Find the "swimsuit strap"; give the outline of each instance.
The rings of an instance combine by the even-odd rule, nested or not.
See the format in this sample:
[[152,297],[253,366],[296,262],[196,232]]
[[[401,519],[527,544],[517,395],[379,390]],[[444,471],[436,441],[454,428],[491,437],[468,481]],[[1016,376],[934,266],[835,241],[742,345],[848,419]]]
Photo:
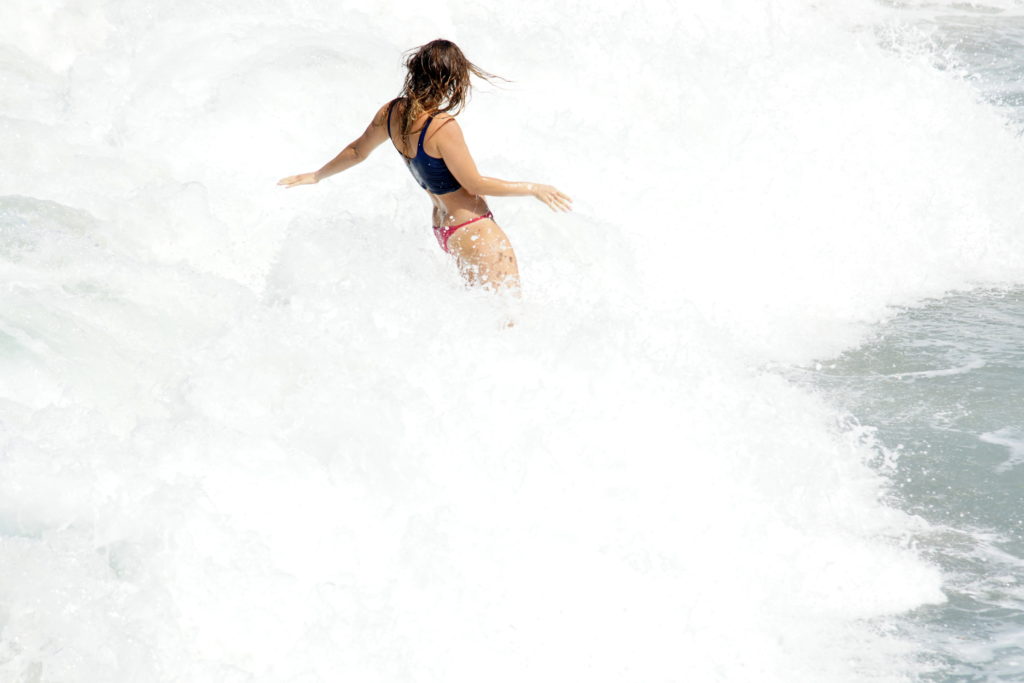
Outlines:
[[423,145],[425,138],[426,133],[429,126],[433,119],[433,116],[429,116],[422,129],[418,143],[418,149],[421,150],[423,149]]
[[390,102],[388,106],[387,125],[386,132],[393,145],[398,152],[402,154],[401,150],[398,147],[391,135],[391,123],[393,110],[398,100],[398,97]]

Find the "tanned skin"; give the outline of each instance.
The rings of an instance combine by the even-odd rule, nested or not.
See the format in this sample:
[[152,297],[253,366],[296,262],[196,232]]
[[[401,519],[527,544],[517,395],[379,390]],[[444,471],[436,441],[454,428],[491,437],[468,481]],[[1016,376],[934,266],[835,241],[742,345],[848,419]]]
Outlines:
[[[439,114],[430,125],[424,143],[424,151],[431,156],[442,158],[462,188],[439,196],[427,191],[433,205],[432,225],[456,225],[488,213],[485,196],[533,196],[557,212],[571,211],[571,198],[550,185],[527,182],[512,182],[481,175],[470,153],[459,124],[451,115]],[[455,257],[461,273],[468,283],[497,289],[510,288],[518,289],[520,284],[516,257],[507,236],[493,219],[482,219],[457,230],[448,241],[449,250]],[[391,138],[399,152],[409,158],[415,157],[420,132],[428,117],[425,113],[415,120],[408,135],[402,138],[398,124],[405,101],[399,100],[395,103],[390,130],[387,117],[388,103],[380,108],[362,135],[347,146],[334,158],[317,171],[282,178],[277,184],[287,188],[315,183],[348,169],[366,159],[381,143]]]

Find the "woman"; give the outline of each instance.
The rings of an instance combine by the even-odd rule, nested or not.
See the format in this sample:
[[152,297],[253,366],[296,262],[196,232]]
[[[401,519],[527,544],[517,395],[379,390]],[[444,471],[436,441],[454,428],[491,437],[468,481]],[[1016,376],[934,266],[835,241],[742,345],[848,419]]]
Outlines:
[[470,73],[487,80],[494,77],[469,62],[455,44],[446,40],[435,40],[420,47],[406,59],[407,74],[401,96],[381,107],[363,134],[318,171],[283,178],[278,184],[288,187],[314,183],[347,169],[362,161],[383,141],[390,138],[416,180],[427,192],[433,204],[434,233],[442,249],[454,255],[461,272],[469,283],[496,288],[519,286],[519,274],[514,252],[505,234],[497,224],[485,201],[484,196],[534,196],[556,211],[569,211],[572,199],[551,186],[525,182],[512,182],[481,176],[467,148],[461,129],[453,116],[461,111],[470,93]]

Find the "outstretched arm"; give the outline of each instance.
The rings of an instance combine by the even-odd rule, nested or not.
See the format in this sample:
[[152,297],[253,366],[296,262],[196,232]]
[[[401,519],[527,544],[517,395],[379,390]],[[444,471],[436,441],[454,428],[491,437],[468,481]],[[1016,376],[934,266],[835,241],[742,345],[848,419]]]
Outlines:
[[471,194],[493,196],[534,196],[555,211],[570,211],[572,199],[552,186],[528,182],[511,182],[495,178],[482,176],[479,172],[466,144],[460,127],[453,118],[444,121],[435,134],[438,148],[449,169],[462,186]]
[[277,184],[288,188],[300,185],[314,184],[330,176],[348,169],[366,159],[373,150],[389,137],[386,122],[388,104],[384,105],[377,113],[361,136],[344,148],[337,156],[315,172],[295,175],[281,179]]

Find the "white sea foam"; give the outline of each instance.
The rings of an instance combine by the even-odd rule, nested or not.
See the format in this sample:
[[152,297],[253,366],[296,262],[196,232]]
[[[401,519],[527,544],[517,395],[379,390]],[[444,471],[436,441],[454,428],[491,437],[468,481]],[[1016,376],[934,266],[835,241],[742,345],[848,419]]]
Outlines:
[[888,376],[900,379],[928,379],[940,377],[946,377],[966,374],[986,366],[985,360],[979,357],[973,357],[963,364],[958,366],[933,370],[902,372],[896,373]]
[[1010,452],[1008,458],[995,469],[1000,472],[1006,472],[1019,465],[1024,464],[1024,436],[1019,429],[1008,427],[979,435],[981,441],[1004,447]]
[[947,16],[993,15],[998,16],[1019,16],[1024,10],[1024,3],[1020,0],[981,0],[977,1],[949,0],[882,0],[883,4],[892,6],[904,11],[910,10],[925,14],[933,14]]
[[[474,2],[365,4],[315,1],[225,3],[82,0],[46,5],[14,0],[0,26],[0,254],[0,674],[7,679],[83,681],[556,680],[902,681],[913,674],[913,648],[890,635],[883,617],[942,598],[939,575],[905,544],[920,522],[881,505],[869,448],[842,433],[831,408],[759,367],[834,354],[896,305],[974,282],[1008,281],[1022,273],[1022,145],[968,89],[916,58],[882,51],[866,25],[886,9],[849,4],[842,15],[794,1],[568,8],[530,1],[501,8]],[[478,93],[461,120],[479,165],[487,174],[554,182],[576,198],[576,213],[561,217],[526,199],[494,199],[492,206],[517,247],[526,288],[513,329],[503,328],[508,303],[465,290],[428,230],[428,205],[387,146],[361,166],[318,186],[279,190],[277,177],[316,168],[359,132],[400,84],[400,51],[440,35],[457,40],[476,63],[513,81]]]

